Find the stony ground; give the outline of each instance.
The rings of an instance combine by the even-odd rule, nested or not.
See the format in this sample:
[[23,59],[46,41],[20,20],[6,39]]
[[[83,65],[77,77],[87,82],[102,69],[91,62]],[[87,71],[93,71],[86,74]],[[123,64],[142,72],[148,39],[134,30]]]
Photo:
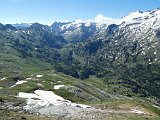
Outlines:
[[130,114],[121,112],[121,113],[117,111],[118,112],[114,112],[100,111],[82,111],[78,114],[73,116],[56,116],[48,116],[33,114],[26,112],[18,112],[8,111],[0,110],[0,120],[24,120],[22,119],[31,120],[119,120],[148,120],[159,120],[160,118],[148,115],[144,115]]
[[147,120],[145,119],[154,120],[159,120],[160,118],[155,116],[155,115],[150,113],[140,114],[134,113],[129,109],[125,109],[121,108],[117,109],[103,106],[96,106],[93,108],[91,108],[83,109],[79,107],[67,106],[62,105],[60,106],[51,106],[46,108],[32,109],[32,111],[26,111],[22,110],[22,107],[18,107],[16,106],[12,103],[1,103],[0,112],[0,120],[19,120],[23,119],[30,120],[115,120],[119,119],[124,120]]

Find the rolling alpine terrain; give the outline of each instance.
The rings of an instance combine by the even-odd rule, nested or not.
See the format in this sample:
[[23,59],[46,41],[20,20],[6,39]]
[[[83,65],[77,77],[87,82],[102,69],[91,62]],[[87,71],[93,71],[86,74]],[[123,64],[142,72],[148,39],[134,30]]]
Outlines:
[[137,11],[133,12],[128,15],[116,20],[106,20],[103,22],[98,22],[99,19],[105,17],[102,15],[97,16],[97,21],[92,20],[88,21],[55,22],[49,26],[38,23],[4,24],[0,24],[0,120],[18,120],[22,119],[31,120],[101,120],[159,120],[160,118],[160,8],[148,11]]

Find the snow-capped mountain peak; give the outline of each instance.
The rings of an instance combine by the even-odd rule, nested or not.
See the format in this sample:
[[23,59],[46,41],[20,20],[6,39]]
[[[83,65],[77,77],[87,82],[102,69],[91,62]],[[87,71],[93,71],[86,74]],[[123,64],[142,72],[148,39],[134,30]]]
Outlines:
[[34,23],[19,23],[21,24],[17,23],[12,25],[17,28],[26,28],[32,25]]
[[155,9],[157,10],[142,12],[140,11],[132,12],[127,16],[124,17],[120,19],[121,22],[130,23],[128,24],[133,23],[141,23],[149,19],[156,18],[160,18],[160,9]]

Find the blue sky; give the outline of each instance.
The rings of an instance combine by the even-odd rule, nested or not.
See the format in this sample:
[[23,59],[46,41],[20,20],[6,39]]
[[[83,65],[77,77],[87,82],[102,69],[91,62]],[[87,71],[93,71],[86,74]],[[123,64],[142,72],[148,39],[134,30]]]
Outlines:
[[5,23],[3,24],[10,23],[30,23],[37,22],[45,24],[47,24],[51,23],[55,21],[62,21],[67,20],[71,21],[79,19],[85,20],[90,19],[94,19],[95,15],[102,14],[107,17],[114,18],[119,18],[124,16],[133,11],[139,10],[143,11],[156,9],[156,8],[160,7],[160,0],[0,0],[0,23]]

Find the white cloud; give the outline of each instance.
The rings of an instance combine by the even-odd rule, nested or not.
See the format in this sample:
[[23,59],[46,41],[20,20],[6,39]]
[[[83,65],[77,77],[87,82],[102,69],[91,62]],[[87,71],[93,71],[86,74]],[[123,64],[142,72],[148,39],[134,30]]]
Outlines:
[[96,23],[109,24],[119,24],[120,23],[119,19],[115,19],[106,17],[102,14],[98,14],[95,18],[94,20]]
[[107,25],[112,24],[120,24],[121,23],[120,19],[115,19],[106,17],[102,14],[98,14],[94,19],[89,19],[85,21],[86,20],[77,20],[74,22],[79,23],[88,23],[93,22],[103,24],[109,24]]

